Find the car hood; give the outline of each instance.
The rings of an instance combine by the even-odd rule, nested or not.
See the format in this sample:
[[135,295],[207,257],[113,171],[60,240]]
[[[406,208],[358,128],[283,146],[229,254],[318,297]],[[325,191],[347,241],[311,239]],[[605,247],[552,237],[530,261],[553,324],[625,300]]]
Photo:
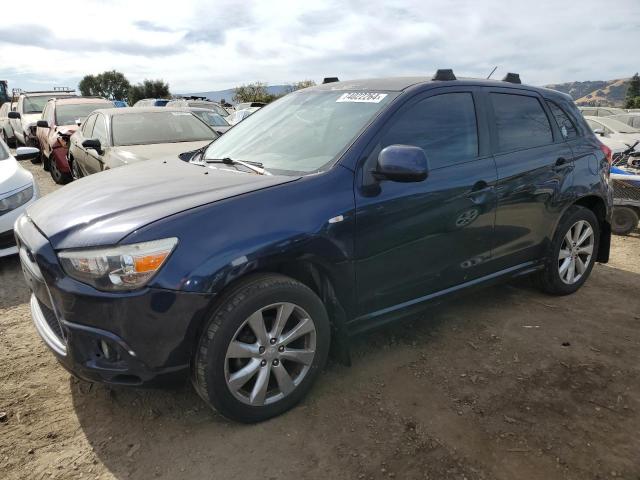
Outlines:
[[172,160],[177,158],[180,153],[198,149],[210,143],[212,140],[189,142],[183,142],[160,144],[135,145],[129,146],[117,146],[109,148],[109,154],[113,159],[117,159],[124,164],[129,164],[140,161],[152,159],[163,160]]
[[8,193],[21,188],[32,183],[33,179],[32,175],[22,167],[19,164],[13,157],[9,157],[8,159],[0,160],[0,197],[4,197]]
[[55,249],[72,248],[115,244],[132,232],[152,222],[189,209],[239,195],[293,181],[300,177],[261,175],[206,167],[190,164],[177,159],[163,161],[154,159],[122,168],[113,169],[78,180],[46,196],[45,200],[37,201],[27,209],[27,214],[35,224],[49,239]]

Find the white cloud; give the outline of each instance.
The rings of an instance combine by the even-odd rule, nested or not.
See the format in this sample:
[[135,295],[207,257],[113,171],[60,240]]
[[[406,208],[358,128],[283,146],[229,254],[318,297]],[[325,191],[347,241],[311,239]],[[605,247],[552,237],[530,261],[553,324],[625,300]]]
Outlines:
[[459,75],[485,76],[495,64],[499,66],[497,77],[508,71],[518,71],[525,82],[536,84],[575,80],[609,79],[629,76],[637,70],[637,46],[640,42],[640,1],[628,0],[604,3],[598,0],[573,1],[570,5],[544,0],[535,3],[491,0],[438,2],[409,0],[391,2],[370,0],[298,2],[278,0],[249,2],[181,0],[143,2],[126,0],[86,1],[69,8],[60,8],[49,0],[30,0],[30,14],[14,15],[0,24],[0,78],[9,78],[11,88],[75,84],[83,75],[111,69],[122,71],[133,83],[146,78],[161,78],[170,83],[173,91],[183,92],[221,89],[256,80],[277,83],[336,75],[344,79],[372,76],[429,75],[438,67],[452,67]]

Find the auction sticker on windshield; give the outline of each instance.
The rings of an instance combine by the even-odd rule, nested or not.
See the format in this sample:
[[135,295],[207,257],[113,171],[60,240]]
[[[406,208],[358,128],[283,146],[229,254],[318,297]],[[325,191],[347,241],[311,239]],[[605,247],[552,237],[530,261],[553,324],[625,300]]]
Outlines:
[[361,92],[352,92],[341,95],[335,102],[344,102],[367,103],[378,103],[388,95],[385,93]]

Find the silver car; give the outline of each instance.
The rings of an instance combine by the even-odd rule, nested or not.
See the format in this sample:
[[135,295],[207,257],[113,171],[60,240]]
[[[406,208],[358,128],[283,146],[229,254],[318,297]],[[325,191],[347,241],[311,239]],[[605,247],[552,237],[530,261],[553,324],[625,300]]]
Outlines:
[[637,129],[640,129],[640,112],[632,112],[628,113],[619,115],[615,115],[611,117],[628,125]]
[[593,116],[602,117],[621,114],[626,113],[623,109],[615,107],[578,107],[581,112],[582,112],[583,116]]
[[180,153],[196,150],[208,144],[219,136],[216,132],[190,112],[178,109],[150,107],[127,107],[97,110],[86,119],[80,128],[71,136],[68,161],[71,167],[73,177],[77,178],[148,159],[177,158]]
[[196,108],[206,109],[214,111],[217,114],[223,117],[227,117],[229,114],[229,112],[219,104],[215,102],[208,100],[203,97],[198,97],[196,98],[181,98],[169,101],[166,106],[169,107]]

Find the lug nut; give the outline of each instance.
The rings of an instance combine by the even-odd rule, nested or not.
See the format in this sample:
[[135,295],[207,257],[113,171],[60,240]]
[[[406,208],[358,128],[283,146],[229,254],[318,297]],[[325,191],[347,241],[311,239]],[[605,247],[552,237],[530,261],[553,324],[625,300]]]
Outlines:
[[280,347],[279,345],[278,351],[280,352],[284,352],[285,347],[281,345]]
[[276,343],[277,339],[276,341],[276,338],[271,338],[270,340],[270,344],[272,344],[272,345]]
[[277,366],[279,365],[279,361],[278,359],[274,359],[272,364],[274,365],[272,366]]
[[262,360],[261,362],[261,366],[263,367],[266,366],[267,362],[266,360]]
[[265,352],[265,348],[264,346],[260,346],[259,349],[259,353],[262,354]]

